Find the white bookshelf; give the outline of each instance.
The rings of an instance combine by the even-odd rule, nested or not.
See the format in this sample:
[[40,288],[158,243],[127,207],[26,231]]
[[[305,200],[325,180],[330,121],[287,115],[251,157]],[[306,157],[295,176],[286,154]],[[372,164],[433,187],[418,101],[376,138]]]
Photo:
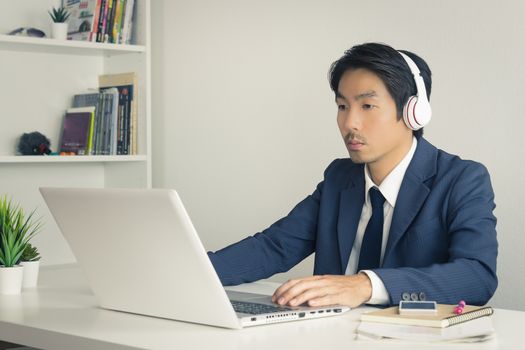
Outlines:
[[17,50],[31,52],[37,52],[60,53],[68,55],[103,55],[109,56],[117,54],[139,53],[145,53],[147,48],[143,45],[119,45],[103,43],[76,41],[66,40],[68,41],[60,41],[48,38],[40,38],[17,36],[13,36],[0,34],[0,44],[3,50]]
[[121,155],[105,156],[99,155],[101,156],[0,156],[0,164],[3,163],[62,163],[103,162],[145,162],[148,158],[144,155]]
[[[136,0],[133,34],[134,39],[131,45],[122,45],[50,39],[50,21],[47,10],[61,2],[53,0],[8,0],[0,3],[0,33],[6,33],[18,27],[34,27],[45,31],[49,38],[40,38],[0,35],[0,122],[0,196],[6,194],[29,211],[35,208],[45,223],[45,229],[33,240],[41,252],[43,264],[73,263],[74,259],[37,189],[43,186],[91,187],[118,187],[151,188],[151,127],[150,0]],[[64,111],[71,106],[73,95],[98,88],[98,75],[132,72],[136,72],[138,79],[138,154],[125,156],[20,156],[15,153],[19,137],[24,133],[38,131],[50,138],[52,151],[57,151]]]

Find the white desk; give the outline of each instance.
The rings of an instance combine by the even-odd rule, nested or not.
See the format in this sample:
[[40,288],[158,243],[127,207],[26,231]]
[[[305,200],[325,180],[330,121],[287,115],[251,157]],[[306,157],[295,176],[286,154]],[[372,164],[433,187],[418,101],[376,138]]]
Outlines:
[[[356,341],[354,333],[358,324],[359,314],[368,308],[360,308],[340,316],[316,320],[309,320],[249,328],[241,330],[231,330],[111,311],[98,308],[95,300],[79,268],[73,264],[42,268],[38,289],[24,291],[20,296],[0,296],[0,340],[46,349],[193,349],[272,349],[328,349],[419,349],[424,348],[445,349],[522,349],[523,329],[525,322],[525,312],[497,309],[494,316],[494,323],[497,333],[497,339],[481,344],[424,344],[389,341],[374,342],[368,341]],[[264,281],[232,288],[271,294],[276,285]]]

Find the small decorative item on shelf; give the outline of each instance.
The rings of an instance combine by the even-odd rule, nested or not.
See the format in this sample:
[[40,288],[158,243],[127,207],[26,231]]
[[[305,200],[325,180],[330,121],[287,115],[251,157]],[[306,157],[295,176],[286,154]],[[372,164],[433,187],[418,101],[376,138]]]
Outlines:
[[21,261],[20,263],[23,267],[23,275],[22,288],[29,288],[36,287],[37,285],[39,270],[40,256],[37,248],[29,243],[28,242],[21,256]]
[[35,131],[30,133],[24,133],[20,138],[18,146],[18,152],[22,155],[48,155],[52,152],[50,148],[50,142],[48,138],[44,135],[40,133]]
[[52,38],[62,40],[66,40],[67,38],[68,25],[66,22],[70,15],[66,8],[62,7],[57,8],[53,7],[51,11],[47,11],[51,17],[53,21],[52,26]]
[[20,294],[22,285],[24,268],[19,264],[22,254],[28,243],[41,228],[41,220],[33,220],[34,211],[26,217],[23,209],[18,205],[14,205],[5,195],[0,200],[0,294]]
[[19,27],[7,33],[7,35],[20,36],[32,37],[36,37],[41,38],[46,37],[46,34],[41,30],[36,28],[28,27]]

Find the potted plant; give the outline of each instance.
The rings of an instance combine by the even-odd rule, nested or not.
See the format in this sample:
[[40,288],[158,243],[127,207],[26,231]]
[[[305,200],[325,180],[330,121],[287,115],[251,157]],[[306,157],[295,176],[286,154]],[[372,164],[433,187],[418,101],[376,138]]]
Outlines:
[[52,25],[52,38],[63,40],[67,40],[67,35],[68,25],[66,22],[70,15],[67,9],[62,6],[58,8],[53,7],[51,11],[48,11],[49,15],[50,15],[53,22]]
[[23,277],[23,267],[18,264],[29,240],[40,230],[41,226],[40,220],[33,221],[34,210],[30,215],[26,216],[22,208],[18,205],[14,205],[4,196],[0,201],[0,294],[19,294],[21,290]]
[[23,252],[21,256],[20,263],[23,267],[23,275],[22,288],[27,288],[36,287],[37,285],[39,270],[40,256],[37,248],[29,243],[27,243]]

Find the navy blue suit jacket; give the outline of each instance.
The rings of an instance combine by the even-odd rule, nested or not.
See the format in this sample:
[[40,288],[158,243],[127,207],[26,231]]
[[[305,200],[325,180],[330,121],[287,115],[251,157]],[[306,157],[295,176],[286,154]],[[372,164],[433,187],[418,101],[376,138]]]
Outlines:
[[[495,229],[496,219],[493,214],[494,196],[488,172],[484,166],[476,162],[463,160],[438,149],[420,137],[415,153],[402,182],[394,211],[382,267],[373,270],[383,282],[388,292],[391,304],[397,304],[404,293],[425,293],[428,299],[452,305],[463,299],[469,304],[484,304],[491,298],[497,286],[496,265],[498,246]],[[302,201],[286,216],[263,231],[216,252],[208,254],[223,284],[229,285],[255,281],[289,269],[311,254],[315,252],[314,275],[344,274],[355,237],[365,197],[364,193],[365,185],[363,164],[355,164],[349,159],[337,159],[324,172],[324,179],[313,193]]]

